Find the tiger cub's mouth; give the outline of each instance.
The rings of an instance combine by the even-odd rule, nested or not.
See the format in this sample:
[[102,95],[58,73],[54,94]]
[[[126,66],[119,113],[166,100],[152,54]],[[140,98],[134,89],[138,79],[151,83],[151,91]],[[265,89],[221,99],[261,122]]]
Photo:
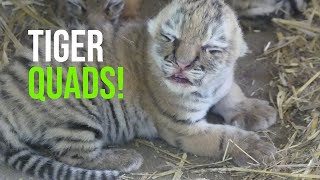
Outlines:
[[188,84],[192,85],[192,82],[184,75],[180,73],[176,73],[178,74],[175,74],[168,78],[169,80],[175,83],[182,84]]

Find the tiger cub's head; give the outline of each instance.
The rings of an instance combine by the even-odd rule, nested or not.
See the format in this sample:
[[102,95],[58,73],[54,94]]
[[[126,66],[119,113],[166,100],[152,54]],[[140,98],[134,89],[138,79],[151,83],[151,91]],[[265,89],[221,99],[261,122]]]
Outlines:
[[217,78],[224,76],[230,76],[235,62],[239,57],[244,55],[247,50],[247,46],[243,38],[242,32],[238,24],[237,18],[232,10],[223,2],[219,0],[175,0],[166,7],[152,20],[148,23],[148,30],[151,36],[150,55],[155,62],[156,66],[155,70],[168,87],[173,91],[184,94],[193,92],[205,87],[208,84],[213,84]]

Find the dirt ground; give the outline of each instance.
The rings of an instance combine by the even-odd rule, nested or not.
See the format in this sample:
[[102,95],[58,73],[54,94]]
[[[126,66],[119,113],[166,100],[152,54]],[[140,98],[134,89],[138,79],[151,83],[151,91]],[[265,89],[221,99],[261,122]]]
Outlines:
[[[275,38],[274,33],[274,28],[271,24],[261,23],[251,23],[254,27],[251,31],[247,30],[245,32],[246,40],[252,52],[238,61],[238,64],[236,76],[237,81],[248,96],[257,97],[262,99],[269,100],[269,92],[272,91],[268,85],[272,78],[272,74],[275,70],[272,64],[269,60],[257,60],[262,53],[264,48],[269,41],[273,42]],[[137,149],[143,155],[145,160],[142,168],[136,173],[146,173],[151,174],[155,172],[159,172],[166,171],[171,169],[170,163],[176,163],[180,161],[174,161],[163,153],[155,151],[154,149],[138,143],[131,143],[128,147]],[[185,179],[214,179],[218,180],[227,179],[242,179],[245,174],[237,173],[230,173],[224,174],[216,173],[194,174],[190,172],[184,171],[182,178]],[[166,4],[167,0],[145,0],[142,9],[142,17],[149,18],[155,15],[161,7]],[[31,179],[9,168],[0,166],[0,180],[6,180]],[[282,142],[287,138],[285,134],[286,130],[278,125],[272,128],[270,135],[277,147],[280,147]],[[193,165],[202,164],[213,163],[213,161],[206,157],[196,157],[188,153],[188,159]],[[167,145],[163,142],[157,139],[154,143],[156,147],[167,150],[174,154],[181,156],[182,152]],[[135,179],[142,179],[142,176],[134,175],[126,175]],[[159,178],[160,179],[172,179],[173,174]],[[251,29],[252,28],[245,27],[245,29]]]

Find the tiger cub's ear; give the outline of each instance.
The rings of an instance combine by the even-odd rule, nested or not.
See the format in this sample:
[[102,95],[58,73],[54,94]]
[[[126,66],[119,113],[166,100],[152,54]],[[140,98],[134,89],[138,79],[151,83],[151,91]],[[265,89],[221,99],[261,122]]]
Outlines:
[[108,19],[112,21],[116,21],[120,19],[119,18],[123,12],[124,6],[124,1],[122,0],[106,0],[104,1],[108,1],[105,7],[104,11],[106,12]]
[[87,17],[90,23],[98,25],[98,24],[109,21],[114,22],[118,22],[118,21],[120,17],[123,12],[124,4],[123,0],[99,0],[101,1],[86,0],[87,8]]

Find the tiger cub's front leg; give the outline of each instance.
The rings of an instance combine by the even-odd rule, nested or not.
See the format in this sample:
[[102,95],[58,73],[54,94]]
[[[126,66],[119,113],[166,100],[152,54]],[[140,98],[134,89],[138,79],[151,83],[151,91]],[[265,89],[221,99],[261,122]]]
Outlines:
[[187,152],[192,153],[196,155],[213,157],[217,160],[222,160],[225,152],[226,152],[231,156],[233,161],[238,165],[247,165],[248,162],[254,162],[250,157],[243,152],[244,151],[252,157],[259,162],[263,162],[272,158],[275,152],[276,148],[271,144],[264,141],[256,134],[252,132],[246,131],[233,126],[225,125],[214,125],[208,123],[204,121],[193,124],[187,125],[180,124],[170,125],[170,129],[168,128],[164,128],[159,130],[160,136],[164,139],[170,144],[179,148]]
[[233,125],[240,128],[253,131],[262,130],[266,129],[274,124],[275,124],[277,115],[276,110],[272,107],[268,105],[270,104],[266,101],[250,98],[245,97],[242,91],[238,85],[234,83],[229,94],[222,99],[219,103],[214,106],[213,111],[221,115],[225,120],[227,124]]

